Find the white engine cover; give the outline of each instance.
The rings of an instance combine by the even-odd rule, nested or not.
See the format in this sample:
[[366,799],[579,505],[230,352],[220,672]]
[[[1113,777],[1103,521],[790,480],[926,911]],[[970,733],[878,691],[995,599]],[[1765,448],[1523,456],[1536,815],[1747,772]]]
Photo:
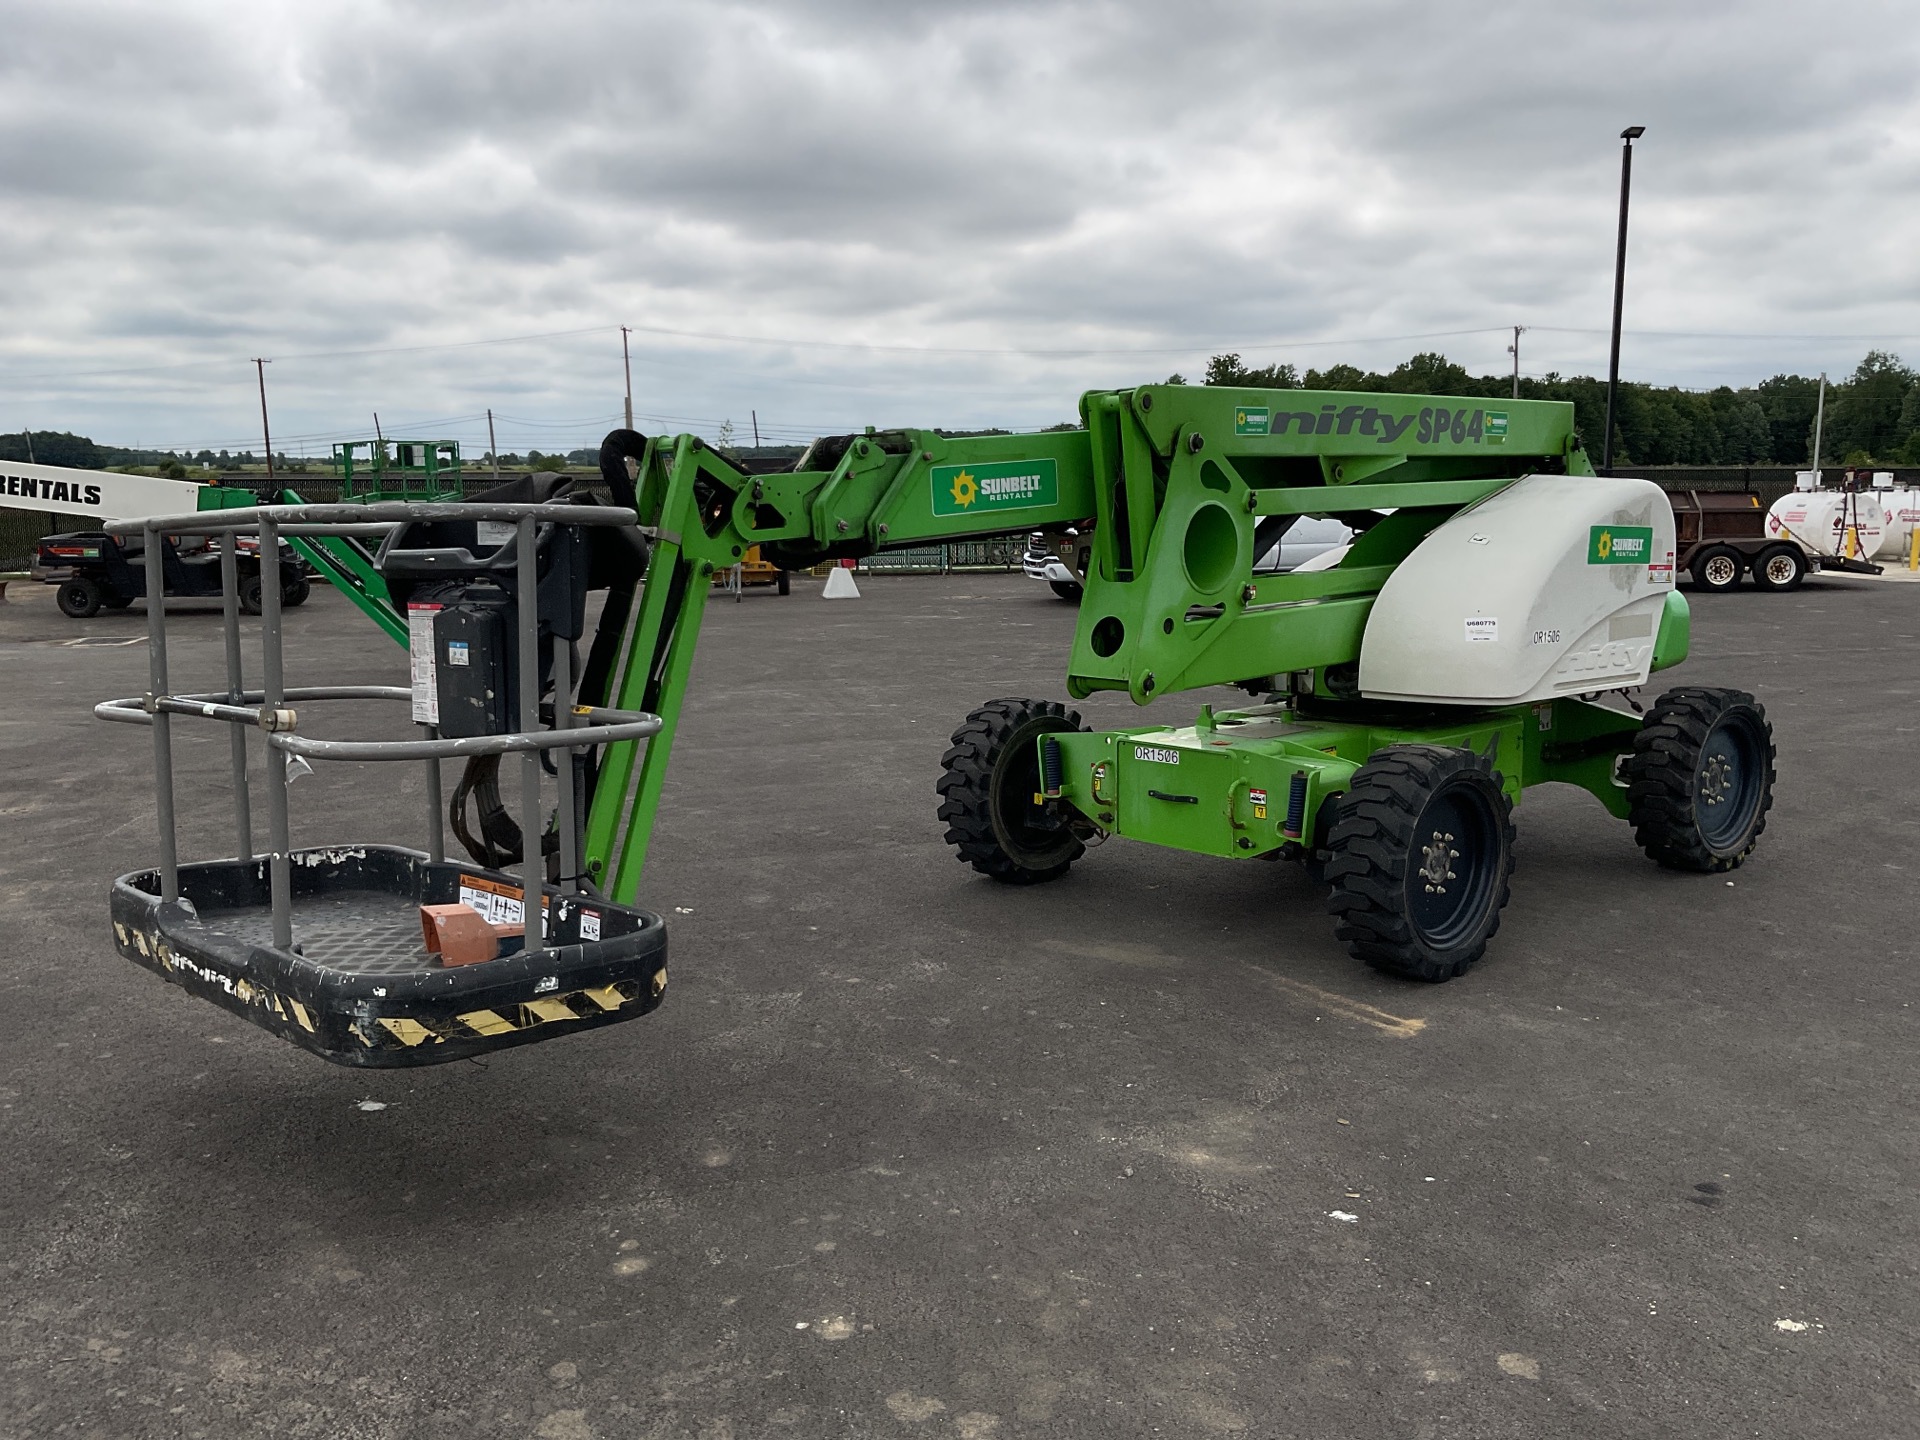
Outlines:
[[1656,484],[1633,478],[1532,475],[1437,527],[1391,574],[1371,610],[1362,641],[1358,679],[1363,695],[1378,699],[1481,705],[1522,703],[1646,682],[1665,601],[1674,587],[1675,524],[1668,498]]

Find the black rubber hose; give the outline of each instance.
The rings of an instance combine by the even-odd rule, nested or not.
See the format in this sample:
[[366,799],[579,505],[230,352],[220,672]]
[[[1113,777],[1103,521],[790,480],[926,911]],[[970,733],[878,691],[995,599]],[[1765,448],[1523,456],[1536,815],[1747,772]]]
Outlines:
[[639,462],[644,456],[647,438],[637,432],[625,429],[617,429],[608,433],[603,440],[599,455],[600,473],[608,488],[615,506],[637,509],[636,486],[625,462],[629,459]]

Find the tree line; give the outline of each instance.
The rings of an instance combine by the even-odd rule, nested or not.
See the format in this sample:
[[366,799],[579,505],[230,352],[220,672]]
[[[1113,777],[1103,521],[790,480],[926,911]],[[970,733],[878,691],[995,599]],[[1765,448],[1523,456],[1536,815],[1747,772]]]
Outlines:
[[[1616,409],[1613,458],[1616,465],[1809,465],[1819,386],[1818,378],[1780,373],[1753,386],[1700,392],[1621,381]],[[1889,352],[1870,351],[1847,380],[1828,383],[1820,449],[1822,465],[1920,465],[1920,376]],[[1288,363],[1251,368],[1236,354],[1215,355],[1209,362],[1203,383],[1210,385],[1489,397],[1513,394],[1511,375],[1475,375],[1439,353],[1420,353],[1383,374],[1344,364],[1301,372]],[[1521,399],[1571,401],[1584,446],[1597,460],[1606,411],[1606,381],[1551,373],[1518,381]],[[1176,374],[1169,383],[1188,383]]]
[[[1700,392],[1621,381],[1614,437],[1615,465],[1807,465],[1810,461],[1819,379],[1781,373],[1752,386]],[[1839,466],[1920,465],[1920,375],[1889,352],[1873,350],[1864,357],[1850,377],[1828,385],[1821,440],[1821,464]],[[1511,395],[1510,375],[1476,375],[1438,353],[1426,351],[1381,374],[1345,364],[1302,372],[1289,363],[1249,368],[1238,354],[1214,355],[1202,382],[1209,385],[1488,397]],[[209,470],[239,469],[260,463],[251,452],[176,452],[119,448],[65,432],[0,433],[0,461],[27,461],[83,469],[156,465],[166,473],[190,463]],[[1584,446],[1597,459],[1606,408],[1604,380],[1551,373],[1519,380],[1520,399],[1571,401]],[[562,455],[501,455],[501,464],[554,469],[597,462],[597,448],[584,448]],[[279,454],[276,463],[295,471],[306,467]],[[1177,374],[1168,383],[1189,383]]]

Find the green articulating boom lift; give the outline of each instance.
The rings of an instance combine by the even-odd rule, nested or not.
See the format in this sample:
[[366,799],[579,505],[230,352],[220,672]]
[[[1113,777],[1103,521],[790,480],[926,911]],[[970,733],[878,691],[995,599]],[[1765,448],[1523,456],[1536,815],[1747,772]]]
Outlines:
[[[1297,858],[1327,882],[1338,934],[1360,960],[1411,979],[1447,980],[1471,966],[1497,928],[1513,863],[1511,809],[1528,787],[1559,781],[1587,789],[1661,865],[1713,873],[1741,864],[1764,826],[1774,772],[1772,733],[1759,703],[1739,690],[1673,689],[1643,718],[1595,702],[1686,658],[1689,607],[1674,587],[1672,510],[1650,482],[1593,475],[1565,403],[1152,385],[1083,395],[1078,431],[977,438],[898,429],[815,442],[794,473],[748,476],[695,437],[609,436],[606,453],[638,459],[637,512],[656,542],[619,665],[592,702],[664,717],[650,741],[610,746],[594,787],[583,851],[588,878],[616,902],[635,899],[711,575],[754,545],[788,569],[900,547],[1093,523],[1083,602],[1064,685],[1072,698],[1121,689],[1140,704],[1204,687],[1237,686],[1250,703],[1227,711],[1204,705],[1190,723],[1090,732],[1066,705],[1045,699],[994,699],[963,720],[942,763],[939,815],[961,859],[998,881],[1025,885],[1061,877],[1092,839],[1110,834],[1233,860]],[[1360,533],[1331,568],[1264,574],[1253,567],[1300,516],[1336,517]]]
[[[275,586],[263,582],[262,687],[242,684],[236,609],[227,603],[227,690],[177,695],[168,686],[164,607],[149,607],[149,692],[96,706],[100,718],[153,727],[160,864],[114,883],[111,914],[123,956],[337,1064],[430,1065],[637,1018],[659,1005],[666,983],[666,926],[636,901],[711,580],[752,546],[784,570],[940,541],[1073,528],[1090,538],[1066,694],[1123,691],[1141,705],[1200,689],[1237,688],[1246,703],[1199,705],[1191,720],[1095,731],[1053,698],[994,698],[961,721],[940,764],[938,816],[961,861],[1003,884],[1058,880],[1095,839],[1114,835],[1229,860],[1295,860],[1325,885],[1338,936],[1362,962],[1415,981],[1450,980],[1482,956],[1510,894],[1514,805],[1531,786],[1560,781],[1589,791],[1660,865],[1705,873],[1738,867],[1753,849],[1771,804],[1775,745],[1762,706],[1741,690],[1677,687],[1640,716],[1599,702],[1686,658],[1689,608],[1674,588],[1675,521],[1663,492],[1644,480],[1594,475],[1562,403],[1153,385],[1084,395],[1076,431],[981,437],[902,429],[818,439],[791,473],[750,474],[696,438],[610,433],[599,456],[614,505],[597,504],[560,477],[531,477],[452,504],[302,506],[138,522],[190,532],[255,530],[267,579],[279,541],[381,533],[366,592],[408,639],[412,687],[286,685]],[[287,765],[265,769],[271,841],[262,855],[249,832],[247,730],[283,759],[425,761],[429,849],[371,844],[296,850],[290,841]],[[179,864],[174,835],[170,720],[222,721],[232,733],[237,858]],[[425,735],[413,741],[333,741],[305,734],[304,706],[334,699],[408,700]],[[1340,518],[1357,533],[1352,545],[1285,574],[1255,568],[1301,516]],[[467,765],[444,813],[475,863],[445,854],[439,766],[450,757]],[[519,754],[519,827],[500,802],[499,766]],[[583,664],[575,660],[592,588],[608,591]]]

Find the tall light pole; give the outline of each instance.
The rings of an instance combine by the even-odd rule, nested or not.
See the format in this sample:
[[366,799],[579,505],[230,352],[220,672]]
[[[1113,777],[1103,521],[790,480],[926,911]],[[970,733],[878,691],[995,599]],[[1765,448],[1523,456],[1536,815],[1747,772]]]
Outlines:
[[267,478],[270,487],[274,482],[274,465],[268,418],[267,402],[264,384],[264,364],[271,361],[256,357],[255,361],[258,379],[262,414],[263,435],[266,451]]
[[1611,473],[1621,337],[1624,281],[1627,241],[1632,147],[1633,141],[1645,133],[1645,126],[1629,126],[1621,132],[1623,144],[1611,344],[1602,466],[1602,473]]
[[1520,399],[1520,337],[1526,327],[1517,325],[1513,327],[1514,341],[1508,348],[1513,357],[1512,395],[1515,400]]
[[623,366],[625,374],[625,426],[630,432],[633,428],[633,411],[631,385],[631,373],[628,336],[631,328],[622,324],[621,328],[623,347]]

